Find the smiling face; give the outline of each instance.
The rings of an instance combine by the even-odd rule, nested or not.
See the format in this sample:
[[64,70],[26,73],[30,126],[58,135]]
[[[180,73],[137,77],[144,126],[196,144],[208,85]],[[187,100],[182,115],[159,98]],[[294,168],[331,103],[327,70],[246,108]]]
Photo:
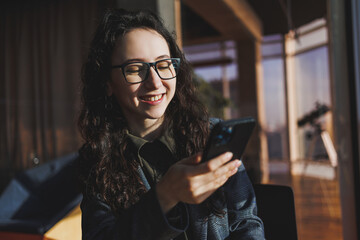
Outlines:
[[[175,93],[176,83],[176,78],[168,80],[162,80],[157,74],[152,66],[148,77],[144,82],[133,84],[127,83],[122,72],[121,68],[113,68],[111,74],[111,80],[108,85],[108,96],[114,95],[126,118],[129,123],[149,121],[162,121],[166,110]],[[171,58],[168,45],[165,39],[154,30],[146,29],[134,29],[124,35],[124,37],[118,39],[112,54],[112,65],[119,65],[131,62],[154,62],[163,59]]]

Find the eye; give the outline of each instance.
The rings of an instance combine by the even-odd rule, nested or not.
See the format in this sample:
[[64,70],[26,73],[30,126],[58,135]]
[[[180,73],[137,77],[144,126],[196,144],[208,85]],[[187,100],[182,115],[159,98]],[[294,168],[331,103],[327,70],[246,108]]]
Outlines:
[[142,64],[129,64],[131,65],[127,65],[125,69],[125,73],[128,74],[139,74],[140,72],[145,70],[144,65]]
[[164,61],[158,62],[157,64],[157,68],[160,70],[164,69],[168,69],[170,67],[171,63],[171,62],[166,60]]

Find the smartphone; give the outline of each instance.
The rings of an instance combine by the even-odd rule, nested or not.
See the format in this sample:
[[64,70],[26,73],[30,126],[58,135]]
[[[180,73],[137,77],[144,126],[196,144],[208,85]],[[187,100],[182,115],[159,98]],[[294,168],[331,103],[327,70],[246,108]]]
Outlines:
[[233,159],[241,159],[243,153],[250,138],[256,123],[255,119],[251,117],[245,117],[247,118],[235,119],[220,122],[215,125],[211,131],[208,141],[203,152],[202,161],[203,162],[207,161],[225,152],[233,152]]

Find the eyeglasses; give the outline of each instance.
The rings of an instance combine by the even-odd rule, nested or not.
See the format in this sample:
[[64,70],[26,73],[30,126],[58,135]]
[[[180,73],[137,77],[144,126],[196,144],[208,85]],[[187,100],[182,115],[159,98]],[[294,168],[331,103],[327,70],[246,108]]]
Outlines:
[[121,68],[123,74],[126,81],[132,84],[139,83],[144,81],[148,78],[150,71],[150,67],[154,67],[156,72],[161,79],[166,80],[172,79],[176,77],[180,64],[180,58],[171,58],[167,59],[163,59],[152,63],[146,62],[133,62],[127,63],[120,65],[115,65],[111,68]]

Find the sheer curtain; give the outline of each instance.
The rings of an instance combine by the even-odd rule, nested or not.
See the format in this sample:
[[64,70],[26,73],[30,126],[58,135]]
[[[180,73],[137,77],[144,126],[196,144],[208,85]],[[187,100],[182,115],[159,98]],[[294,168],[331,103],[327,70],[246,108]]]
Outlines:
[[88,44],[95,27],[98,16],[105,5],[104,1],[91,0],[41,0],[27,1],[11,0],[0,3],[1,14],[0,21],[0,143],[0,191],[16,172],[77,150],[81,145],[81,139],[78,132],[76,122],[79,109],[81,66],[86,54]]

